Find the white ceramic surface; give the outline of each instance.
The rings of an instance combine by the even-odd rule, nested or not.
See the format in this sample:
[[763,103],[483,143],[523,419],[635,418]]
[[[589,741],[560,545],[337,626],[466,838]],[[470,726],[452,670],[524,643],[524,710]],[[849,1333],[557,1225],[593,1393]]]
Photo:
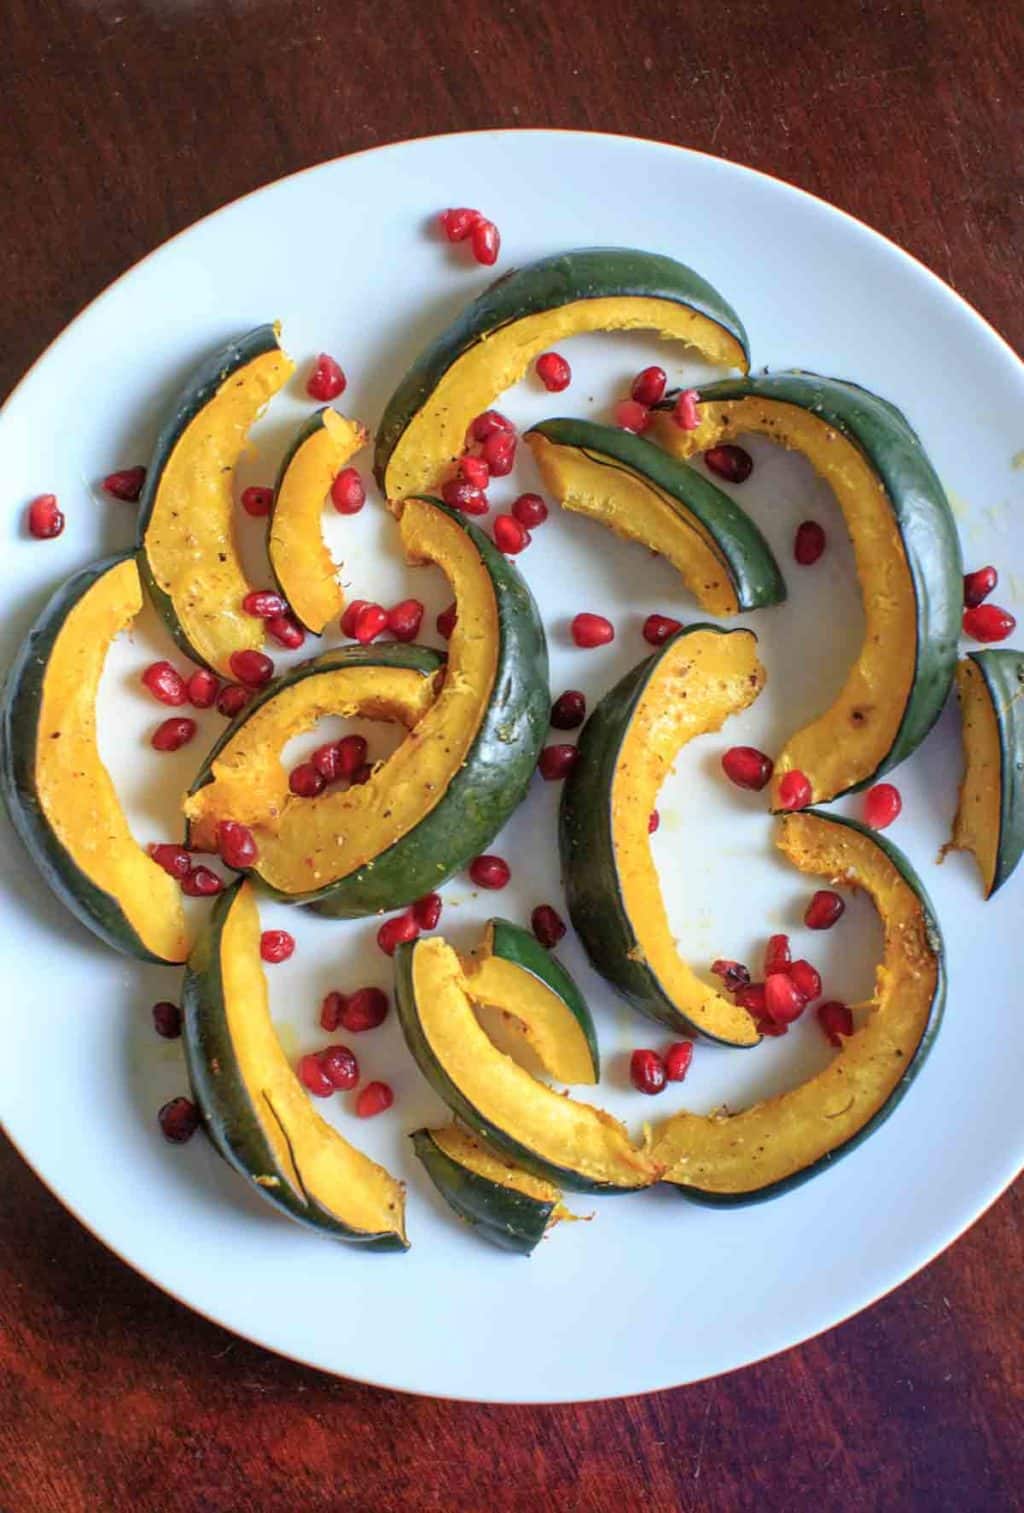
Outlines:
[[[1019,1082],[1024,1024],[1014,990],[1024,971],[1020,876],[986,906],[967,857],[934,864],[952,814],[959,771],[957,718],[951,710],[898,777],[906,807],[891,835],[912,857],[930,888],[949,942],[950,996],[943,1032],[907,1098],[873,1139],[801,1189],[768,1204],[730,1212],[693,1207],[670,1191],[573,1205],[594,1222],[561,1226],[528,1262],[493,1251],[452,1220],[411,1155],[406,1133],[443,1113],[404,1049],[395,1019],[357,1043],[366,1074],[394,1082],[393,1114],[364,1124],[337,1099],[330,1116],[409,1183],[410,1254],[376,1257],[319,1240],[264,1208],[199,1137],[184,1149],[165,1146],[154,1122],[157,1105],[187,1088],[179,1046],[152,1034],[149,1004],[177,993],[178,975],[109,954],[53,900],[4,823],[1,1108],[9,1134],[47,1184],[109,1247],[167,1291],[236,1332],[323,1369],[410,1391],[490,1400],[557,1401],[642,1392],[724,1372],[805,1339],[866,1305],[935,1256],[997,1196],[1019,1168],[1024,1136]],[[954,503],[969,565],[1000,564],[1000,601],[1022,612],[1024,475],[1011,461],[1024,445],[1024,369],[990,328],[935,277],[883,239],[821,202],[746,169],[663,145],[573,133],[501,132],[411,142],[320,166],[253,194],[193,227],[126,274],[76,320],[28,374],[3,411],[3,663],[50,592],[70,571],[132,540],[134,508],[104,498],[96,481],[111,468],[145,460],[162,409],[195,360],[231,335],[276,317],[302,370],[321,348],[336,354],[351,378],[341,406],[373,425],[389,392],[422,344],[494,276],[436,238],[431,219],[447,203],[480,204],[502,227],[500,272],[558,248],[605,243],[660,249],[696,267],[736,305],[748,327],[755,367],[799,365],[861,381],[897,401],[920,431]],[[677,932],[690,959],[755,958],[767,931],[786,928],[824,970],[829,993],[853,998],[869,989],[880,934],[869,905],[856,901],[833,933],[812,937],[798,923],[810,885],[775,859],[763,800],[725,785],[716,766],[724,745],[746,741],[772,748],[835,689],[858,638],[860,608],[834,502],[802,462],[756,444],[757,473],[740,494],[772,541],[792,588],[788,606],[755,616],[770,687],[756,708],[687,752],[662,796],[657,850]],[[580,686],[592,701],[646,651],[639,625],[651,609],[694,617],[667,566],[582,520],[552,518],[520,560],[549,626],[553,691]],[[791,1084],[830,1054],[812,1022],[748,1055],[698,1045],[689,1081],[653,1102],[629,1089],[626,1051],[670,1038],[614,1000],[569,939],[564,951],[595,1007],[606,1067],[601,1099],[633,1126],[682,1106],[734,1105]],[[112,654],[102,689],[101,742],[141,838],[171,837],[176,796],[221,719],[203,715],[200,743],[174,756],[155,756],[144,741],[161,712],[136,691],[138,670],[172,645],[150,612]],[[370,921],[341,925],[266,905],[264,919],[298,935],[295,958],[270,972],[275,1013],[292,1052],[322,1044],[316,1006],[327,987],[389,981]],[[539,900],[561,903],[554,840],[557,786],[539,782],[494,848],[512,860],[513,884],[503,895],[476,896],[464,877],[445,888],[444,930],[466,944],[492,910],[523,919]],[[501,404],[519,423],[560,412],[605,416],[635,370],[657,358],[675,380],[704,376],[681,352],[642,337],[585,337],[564,345],[576,379],[561,397],[528,380]],[[328,526],[353,592],[390,601],[414,592],[438,610],[448,598],[438,576],[399,561],[392,522],[376,507]],[[242,482],[270,481],[287,433],[309,406],[298,379],[260,424]],[[20,534],[24,502],[44,489],[59,493],[69,524],[59,541],[36,544]],[[568,644],[566,620],[581,608],[610,613],[619,631],[613,647],[584,653]],[[793,526],[812,513],[829,529],[829,554],[815,570],[791,565]],[[499,504],[536,482],[527,458],[491,492]],[[253,569],[264,580],[258,525],[246,522]]]

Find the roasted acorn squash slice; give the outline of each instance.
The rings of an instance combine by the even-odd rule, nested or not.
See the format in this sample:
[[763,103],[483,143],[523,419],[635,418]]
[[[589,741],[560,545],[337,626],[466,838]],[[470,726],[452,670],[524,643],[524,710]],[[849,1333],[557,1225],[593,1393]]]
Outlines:
[[977,860],[987,898],[992,896],[1014,871],[1024,851],[1024,653],[1002,647],[970,653],[959,663],[956,675],[962,720],[965,769],[950,848],[971,850]]
[[439,1193],[452,1210],[483,1238],[502,1249],[529,1256],[546,1233],[564,1216],[559,1188],[517,1167],[456,1123],[435,1130],[421,1129],[411,1136],[416,1154]]

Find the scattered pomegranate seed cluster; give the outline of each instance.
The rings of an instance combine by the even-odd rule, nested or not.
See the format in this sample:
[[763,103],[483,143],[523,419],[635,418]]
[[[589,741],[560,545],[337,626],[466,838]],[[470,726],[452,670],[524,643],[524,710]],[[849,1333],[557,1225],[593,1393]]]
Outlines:
[[[352,1034],[361,1034],[379,1027],[388,1015],[390,1005],[387,994],[377,986],[362,987],[349,995],[332,989],[321,1002],[319,1021],[321,1028],[331,1035],[340,1029]],[[350,1047],[340,1044],[330,1044],[320,1051],[303,1056],[298,1063],[298,1074],[303,1084],[314,1096],[327,1097],[337,1091],[351,1091],[358,1087],[360,1076],[358,1060]],[[388,1083],[370,1082],[363,1088],[355,1102],[355,1111],[359,1117],[370,1117],[391,1106],[394,1097]]]
[[433,892],[419,899],[402,913],[385,920],[377,931],[377,945],[385,955],[392,956],[399,945],[417,939],[421,932],[435,929],[440,919],[443,905],[440,894]]
[[681,1082],[685,1079],[693,1057],[694,1046],[690,1040],[681,1040],[673,1043],[662,1053],[649,1048],[636,1049],[631,1054],[629,1067],[630,1079],[636,1090],[648,1095],[654,1095],[663,1091],[668,1082]]
[[998,573],[994,566],[986,566],[965,575],[963,581],[963,632],[979,642],[990,644],[1006,640],[1016,628],[1016,619],[1010,612],[998,606],[985,602],[998,584]]
[[477,210],[465,207],[445,209],[439,216],[439,223],[443,234],[449,243],[469,242],[474,259],[483,266],[492,266],[497,260],[500,248],[500,236],[497,226]]
[[342,782],[354,785],[365,783],[372,774],[372,765],[367,761],[368,747],[366,739],[362,735],[353,734],[325,743],[316,748],[309,759],[297,765],[289,775],[290,792],[301,798],[316,798],[329,785]]
[[[729,959],[718,959],[712,963],[711,972],[722,981],[723,990],[731,994],[736,1002],[753,1016],[762,1035],[776,1037],[783,1035],[811,1004],[818,1004],[815,1012],[819,1026],[832,1045],[841,1046],[842,1037],[853,1034],[852,1013],[847,1006],[834,1000],[822,1002],[823,988],[821,976],[813,965],[803,957],[793,961],[789,936],[781,933],[769,936],[764,955],[762,979],[752,982],[750,970],[743,964]],[[832,928],[846,908],[842,897],[831,890],[820,890],[812,896],[805,913],[805,923],[810,929],[821,930]]]
[[356,599],[347,605],[340,621],[342,633],[363,645],[369,645],[379,636],[387,632],[400,642],[412,642],[419,633],[424,613],[424,605],[417,599],[410,598],[401,601],[387,609],[375,602]]

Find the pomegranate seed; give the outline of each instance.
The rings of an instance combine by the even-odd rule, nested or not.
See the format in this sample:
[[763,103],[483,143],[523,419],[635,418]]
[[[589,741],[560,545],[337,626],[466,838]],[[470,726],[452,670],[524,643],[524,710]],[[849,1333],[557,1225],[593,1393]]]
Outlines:
[[289,614],[269,618],[265,623],[267,633],[283,648],[291,650],[297,649],[304,644],[306,633],[302,626]]
[[845,909],[845,902],[839,894],[831,890],[817,890],[812,897],[804,915],[804,922],[807,927],[814,930],[828,930],[838,921]]
[[226,684],[219,692],[216,700],[218,711],[223,715],[229,718],[233,718],[250,703],[251,693],[239,684]]
[[356,1087],[359,1080],[359,1069],[356,1057],[348,1047],[340,1044],[327,1046],[317,1057],[321,1068],[335,1089],[346,1092]]
[[413,904],[412,909],[415,920],[422,930],[431,930],[436,927],[440,918],[443,906],[441,896],[435,891],[422,897]]
[[351,785],[360,786],[369,781],[373,774],[373,765],[367,761],[358,766],[352,774],[350,780]]
[[560,730],[568,730],[577,728],[583,723],[586,713],[586,702],[584,694],[577,690],[567,690],[556,699],[551,708],[550,721],[551,726]]
[[500,247],[500,234],[495,224],[489,220],[481,217],[472,226],[470,234],[473,256],[478,263],[487,266],[493,266],[498,258]]
[[278,964],[291,957],[295,949],[295,939],[289,932],[282,930],[267,930],[262,932],[260,940],[260,954],[263,961],[272,964]]
[[648,408],[658,403],[663,397],[667,381],[665,370],[659,366],[654,365],[641,370],[634,379],[631,388],[631,396],[634,401]]
[[215,703],[220,689],[220,683],[216,676],[207,669],[199,668],[189,676],[186,685],[188,701],[195,707],[201,709],[211,708]]
[[336,990],[332,990],[326,994],[321,1004],[319,1020],[321,1028],[330,1034],[339,1028],[341,1011],[345,1001],[345,996]]
[[377,1028],[387,1016],[389,1009],[389,1000],[387,994],[378,987],[364,987],[343,999],[339,1010],[339,1025],[351,1033],[361,1033]]
[[547,505],[541,496],[535,493],[523,493],[516,498],[511,507],[512,514],[521,525],[528,528],[536,528],[547,520],[549,511]]
[[703,459],[709,470],[726,480],[739,485],[746,481],[753,471],[753,459],[745,449],[735,444],[721,444],[706,451]]
[[189,717],[170,717],[159,725],[152,735],[150,745],[156,750],[162,752],[174,752],[186,745],[193,739],[197,731],[197,723]]
[[509,419],[495,410],[488,410],[479,415],[471,422],[469,435],[474,442],[482,443],[497,432],[515,433],[515,428]]
[[653,834],[660,828],[660,815],[659,810],[655,809],[650,812],[648,819],[648,834]]
[[517,555],[531,542],[530,534],[517,518],[510,514],[502,514],[495,518],[493,529],[493,538],[499,549],[506,555]]
[[963,581],[963,602],[967,608],[977,608],[994,590],[998,582],[998,574],[995,566],[986,566],[965,575]]
[[738,988],[747,986],[750,982],[750,973],[746,966],[738,962],[728,959],[717,959],[712,963],[711,972],[722,979],[724,987],[731,992],[735,992]]
[[799,524],[794,541],[794,559],[800,565],[812,565],[818,561],[825,549],[826,537],[824,530],[817,521],[808,520]]
[[177,881],[181,881],[188,875],[192,865],[190,852],[184,847],[173,843],[155,843],[148,846],[148,854],[161,868]]
[[302,798],[312,798],[318,796],[326,786],[326,779],[311,760],[296,766],[289,775],[289,788],[292,793]]
[[508,863],[501,857],[491,854],[482,854],[473,859],[468,869],[470,878],[479,887],[490,890],[501,890],[508,884],[511,874]]
[[771,974],[787,971],[791,960],[791,953],[789,937],[784,934],[774,934],[769,937],[764,956],[764,969],[765,977]]
[[465,208],[450,208],[440,213],[439,222],[443,233],[449,242],[454,243],[463,241],[470,236],[475,226],[481,219],[481,213],[475,209]]
[[579,754],[576,746],[570,743],[561,743],[545,747],[540,753],[537,765],[541,776],[548,781],[562,780],[569,774],[577,762]]
[[232,652],[229,659],[229,665],[234,676],[248,689],[257,689],[267,684],[274,675],[274,664],[268,655],[255,650],[247,649]]
[[546,352],[538,358],[535,365],[537,374],[546,389],[550,392],[562,392],[570,385],[572,376],[570,364],[557,352]]
[[52,494],[46,494],[36,497],[29,506],[27,517],[29,533],[37,539],[54,539],[63,532],[65,525],[65,517],[58,507],[56,496]]
[[467,480],[459,478],[453,478],[444,483],[441,490],[442,499],[451,508],[469,515],[477,516],[488,513],[489,505],[486,496],[482,490]]
[[212,897],[222,891],[224,885],[222,879],[205,865],[200,864],[192,868],[181,884],[182,891],[186,896],[199,898]]
[[180,706],[186,703],[189,698],[185,681],[173,666],[168,661],[158,661],[147,667],[141,675],[141,682],[156,700],[166,705]]
[[848,1006],[838,1001],[829,1001],[819,1005],[816,1011],[816,1016],[819,1024],[830,1044],[837,1048],[842,1046],[842,1038],[852,1035],[854,1031],[852,1012]]
[[696,430],[699,426],[700,422],[698,411],[699,394],[696,390],[688,389],[680,392],[676,399],[672,413],[672,417],[677,426],[688,431]]
[[274,500],[274,491],[271,487],[259,486],[250,486],[241,493],[241,506],[250,517],[260,518],[268,516],[271,512]]
[[1006,610],[998,606],[987,603],[964,610],[963,617],[963,632],[979,642],[992,643],[1004,641],[1016,627],[1015,617]]
[[797,769],[784,773],[779,784],[779,802],[781,809],[789,811],[803,809],[810,804],[812,796],[811,785],[805,774]]
[[217,828],[217,839],[219,854],[226,865],[233,870],[245,870],[253,865],[258,858],[258,848],[251,829],[240,822],[229,820],[221,820]]
[[288,613],[288,605],[281,595],[271,590],[253,590],[245,595],[242,602],[243,612],[258,619],[268,620]]
[[355,774],[360,767],[366,764],[367,749],[367,740],[361,735],[350,735],[341,739],[337,744],[340,766],[340,776],[353,781]]
[[335,742],[328,742],[316,749],[310,759],[311,764],[323,779],[325,784],[337,781],[342,777],[342,764],[339,743]]
[[335,1090],[334,1084],[316,1054],[311,1053],[301,1057],[297,1068],[299,1079],[309,1092],[315,1096],[323,1098],[331,1096]]
[[642,630],[643,637],[650,644],[657,647],[663,646],[668,639],[682,628],[682,622],[674,618],[658,614],[651,614],[645,619]]
[[878,783],[866,792],[864,803],[864,820],[870,827],[877,830],[887,828],[899,815],[902,809],[902,800],[899,790],[891,783]]
[[391,957],[398,945],[417,939],[420,932],[418,924],[410,910],[405,913],[388,919],[380,927],[377,933],[377,943],[381,951]]
[[791,980],[806,1003],[812,1002],[821,997],[822,989],[822,979],[816,969],[805,959],[799,959],[791,963],[788,972]]
[[765,983],[746,983],[732,990],[737,1004],[745,1009],[756,1017],[762,1017],[766,1011]]
[[531,927],[536,938],[546,948],[551,949],[566,935],[567,925],[552,905],[543,904],[534,908],[531,914]]
[[576,615],[571,622],[571,633],[574,643],[581,648],[588,649],[607,644],[614,639],[615,631],[611,622],[605,617],[591,613],[584,612]]
[[103,489],[113,497],[125,502],[138,502],[146,477],[146,469],[141,466],[135,466],[127,469],[113,472],[105,477],[102,482]]
[[313,369],[306,383],[306,392],[314,399],[321,402],[328,402],[339,396],[347,387],[347,380],[341,368],[335,359],[326,353],[319,353]]
[[[357,1096],[355,1110],[358,1117],[367,1118],[376,1116],[390,1108],[394,1101],[394,1093],[388,1084],[380,1081],[372,1081],[365,1086]],[[484,258],[479,258],[480,262],[489,260]]]
[[750,790],[761,791],[771,779],[774,768],[773,762],[767,755],[755,748],[746,746],[730,747],[722,756],[722,767],[729,780],[737,786]]
[[757,1021],[757,1028],[762,1036],[778,1037],[788,1033],[788,1024],[776,1022],[765,1016],[760,1016]]
[[480,490],[486,490],[490,477],[490,471],[486,461],[483,457],[465,453],[459,460],[457,465],[459,478]]
[[765,1009],[768,1017],[778,1023],[790,1023],[799,1017],[805,1006],[805,1000],[796,985],[787,972],[776,972],[766,976],[764,987]]
[[482,454],[488,465],[492,477],[501,477],[510,474],[514,465],[517,443],[516,435],[512,431],[496,430],[490,434],[482,444]]
[[617,403],[614,412],[614,421],[616,426],[636,434],[642,433],[650,426],[651,416],[650,409],[632,399],[626,399]]
[[170,1143],[183,1144],[191,1138],[199,1127],[200,1120],[198,1108],[191,1100],[185,1097],[177,1097],[164,1104],[158,1111],[158,1121],[164,1138]]
[[668,1081],[679,1082],[684,1080],[689,1069],[693,1057],[694,1049],[693,1043],[689,1041],[683,1041],[672,1044],[664,1055],[665,1076]]
[[630,1060],[630,1079],[633,1085],[638,1091],[650,1095],[658,1094],[664,1089],[666,1081],[666,1066],[660,1055],[652,1049],[638,1049],[633,1051]]
[[178,1005],[168,1001],[161,1001],[154,1004],[152,1010],[152,1016],[154,1028],[157,1034],[163,1038],[170,1039],[179,1038],[181,1034],[182,1018],[181,1011]]
[[361,610],[368,606],[369,601],[357,599],[350,602],[345,609],[340,621],[340,628],[343,634],[351,638],[354,637],[356,621]]
[[352,515],[361,511],[366,501],[366,490],[358,470],[353,467],[345,467],[337,474],[332,483],[330,491],[331,500],[337,512],[346,515]]
[[379,604],[370,603],[361,608],[355,619],[354,639],[363,645],[368,645],[387,628],[387,613]]
[[457,605],[453,601],[447,608],[439,613],[436,619],[436,627],[439,634],[445,639],[450,639],[455,627],[457,619]]

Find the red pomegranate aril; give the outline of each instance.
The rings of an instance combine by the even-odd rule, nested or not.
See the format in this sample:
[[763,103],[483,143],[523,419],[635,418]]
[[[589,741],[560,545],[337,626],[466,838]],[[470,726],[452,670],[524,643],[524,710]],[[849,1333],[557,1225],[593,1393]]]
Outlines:
[[763,1017],[766,1011],[766,996],[764,983],[747,983],[733,989],[735,1002],[756,1017]]
[[817,562],[825,551],[826,539],[825,531],[817,521],[807,520],[799,524],[794,541],[794,559],[800,565],[809,566]]
[[558,352],[545,352],[538,358],[535,365],[537,374],[546,389],[550,392],[562,392],[570,385],[572,376],[570,364]]
[[650,1095],[658,1094],[664,1089],[666,1082],[666,1066],[660,1055],[652,1049],[637,1049],[632,1052],[630,1060],[630,1080],[637,1091]]
[[770,1019],[778,1023],[790,1023],[799,1017],[805,1006],[805,999],[792,979],[787,972],[775,972],[766,976],[764,987],[765,1003],[765,1012]]
[[411,910],[385,921],[379,928],[377,934],[377,943],[381,951],[391,957],[399,945],[416,939],[420,932],[419,927]]
[[354,639],[362,645],[368,645],[387,628],[387,612],[377,603],[368,603],[362,607],[355,618]]
[[289,614],[269,618],[265,623],[266,632],[284,649],[293,650],[300,648],[304,644],[306,633],[302,626]]
[[343,775],[341,755],[338,742],[328,742],[315,749],[310,758],[311,764],[327,784],[340,780]]
[[660,826],[660,813],[656,808],[650,812],[648,819],[648,834],[656,833]]
[[320,402],[328,402],[338,397],[347,387],[347,379],[341,367],[333,357],[325,353],[320,353],[306,384],[306,391],[311,397]]
[[442,499],[449,507],[471,516],[477,516],[488,513],[489,505],[486,496],[480,488],[463,478],[453,478],[446,481],[441,488]]
[[319,1022],[322,1029],[328,1033],[332,1033],[339,1027],[341,1011],[345,1002],[345,995],[336,990],[331,990],[326,994],[321,1003]]
[[355,1110],[358,1117],[363,1118],[375,1117],[390,1108],[394,1101],[394,1093],[389,1085],[381,1081],[372,1081],[365,1086],[357,1096]]
[[185,681],[172,664],[165,660],[155,662],[147,667],[141,675],[141,682],[155,699],[167,706],[180,706],[188,702],[188,691]]
[[219,679],[208,669],[201,668],[195,670],[189,677],[186,684],[187,697],[190,704],[199,709],[211,708],[215,703],[220,689]]
[[832,890],[818,890],[813,895],[805,911],[804,922],[807,927],[814,930],[828,930],[838,921],[845,909],[845,902],[839,894]]
[[229,665],[232,673],[246,688],[255,689],[263,687],[273,678],[274,665],[270,657],[263,653],[252,649],[245,649],[232,652],[229,659]]
[[241,497],[241,506],[250,517],[259,518],[269,516],[273,506],[274,492],[272,488],[264,486],[250,486],[243,490]]
[[63,531],[65,526],[65,516],[59,509],[56,496],[52,494],[45,494],[37,497],[30,503],[27,514],[28,530],[33,537],[40,540],[57,538]]
[[509,419],[495,410],[488,410],[475,417],[470,426],[469,438],[478,443],[482,443],[497,432],[515,433],[515,428]]
[[169,1143],[182,1144],[186,1142],[194,1135],[200,1124],[199,1110],[191,1100],[185,1097],[177,1097],[164,1104],[158,1111],[158,1120],[162,1134]]
[[680,1041],[671,1045],[665,1053],[664,1058],[665,1075],[667,1080],[673,1082],[680,1082],[684,1080],[691,1064],[695,1047],[691,1041]]
[[181,1036],[182,1017],[181,1010],[178,1005],[168,1001],[161,1001],[154,1004],[151,1011],[154,1028],[158,1035],[166,1039],[175,1039]]
[[271,590],[252,590],[243,597],[242,606],[244,613],[259,619],[268,620],[288,613],[288,605],[281,595]]
[[980,606],[994,590],[998,582],[998,573],[994,566],[989,565],[964,575],[963,582],[963,601],[966,608],[975,608]]
[[577,728],[583,724],[586,714],[586,700],[584,694],[577,690],[566,690],[553,703],[550,716],[550,723],[553,728],[561,730],[568,730]]
[[334,1083],[322,1065],[319,1056],[313,1052],[300,1058],[297,1069],[297,1074],[304,1087],[314,1096],[324,1098],[331,1096],[335,1090]]
[[263,961],[272,964],[278,964],[291,957],[295,949],[295,939],[289,932],[282,930],[267,930],[262,932],[260,940],[260,954]]
[[496,263],[500,249],[500,234],[496,225],[488,219],[481,217],[472,226],[470,236],[473,255],[476,261],[485,266],[491,266]]
[[366,501],[366,490],[359,471],[353,467],[346,467],[339,471],[331,483],[330,496],[335,509],[339,513],[345,515],[353,515],[361,511]]
[[765,977],[773,973],[784,972],[788,970],[791,960],[791,951],[789,937],[782,933],[771,935],[768,940],[764,957],[764,969]]
[[996,605],[986,603],[965,610],[963,616],[963,627],[964,633],[976,640],[985,643],[994,643],[1004,641],[1016,628],[1016,618],[1008,611]]
[[613,625],[606,617],[594,613],[584,612],[576,615],[571,622],[571,633],[573,641],[578,648],[590,649],[607,644],[614,640],[615,632]]
[[879,783],[870,788],[865,795],[864,804],[864,819],[866,824],[872,828],[878,830],[886,828],[896,820],[902,809],[902,799],[899,791],[893,784]]
[[708,469],[725,480],[737,484],[745,482],[750,476],[753,470],[753,459],[744,448],[734,444],[722,444],[705,451],[703,459]]
[[501,890],[508,884],[511,874],[509,865],[503,858],[492,854],[483,854],[474,858],[468,868],[470,879],[479,887],[490,890]]
[[453,601],[446,609],[440,612],[436,618],[436,627],[439,634],[445,639],[450,639],[457,621],[457,605]]
[[618,402],[615,407],[614,414],[614,422],[617,427],[639,435],[649,428],[652,414],[648,408],[632,399],[627,399]]
[[113,497],[125,502],[137,502],[145,482],[146,470],[144,466],[135,466],[130,468],[113,472],[105,477],[102,482],[103,489]]
[[249,827],[239,822],[231,820],[221,820],[217,828],[217,840],[219,854],[226,865],[233,870],[245,870],[251,867],[258,858],[259,852],[253,833]]
[[577,746],[570,743],[558,743],[544,748],[540,753],[537,765],[541,776],[548,781],[557,781],[565,778],[576,764],[579,755]]
[[424,605],[417,599],[410,598],[399,602],[387,610],[387,627],[390,632],[399,642],[412,642],[416,637],[420,630],[424,613]]
[[815,1012],[819,1024],[830,1044],[837,1048],[842,1046],[842,1037],[848,1037],[854,1033],[853,1017],[850,1008],[840,1001],[829,1001],[819,1005]]
[[792,962],[788,969],[789,977],[807,1004],[821,997],[822,989],[822,980],[820,975],[814,967],[805,959],[800,958]]
[[350,638],[354,636],[355,624],[361,610],[366,607],[369,602],[361,599],[357,599],[350,602],[346,607],[339,622],[342,633]]
[[326,779],[311,760],[296,766],[289,775],[289,788],[292,793],[301,798],[312,798],[318,796],[326,787]]
[[464,454],[457,463],[458,477],[472,486],[480,490],[486,490],[490,480],[490,471],[486,461],[483,457],[472,454]]
[[186,877],[181,881],[181,890],[188,897],[202,898],[215,896],[221,892],[224,886],[222,879],[207,866],[200,864],[192,868]]
[[699,396],[698,392],[692,389],[688,389],[679,393],[672,411],[672,417],[676,425],[685,430],[690,431],[698,429],[700,422],[698,410]]
[[810,804],[812,796],[811,784],[804,773],[796,768],[781,776],[778,791],[780,808],[788,812],[805,808]]
[[652,646],[661,647],[673,635],[682,628],[682,622],[674,618],[658,614],[651,614],[645,619],[642,629],[643,638]]
[[340,1009],[339,1018],[339,1026],[352,1033],[361,1033],[377,1028],[387,1016],[389,1009],[388,995],[378,987],[364,987],[343,999]]
[[514,465],[518,439],[512,431],[496,430],[482,443],[482,454],[488,465],[492,477],[505,477],[511,472]]
[[531,914],[531,928],[539,943],[550,950],[566,935],[567,925],[552,905],[542,904],[534,908]]
[[369,781],[373,774],[373,764],[367,762],[363,762],[354,770],[349,780],[351,785],[356,786],[362,785]]
[[177,881],[183,880],[188,874],[192,867],[191,855],[185,847],[172,843],[153,843],[148,846],[148,854],[161,868]]
[[171,717],[161,723],[153,733],[150,743],[154,750],[162,752],[174,752],[191,742],[197,731],[196,721],[188,717]]
[[762,1036],[778,1037],[788,1033],[789,1025],[784,1023],[776,1022],[765,1016],[757,1016],[757,1029]]
[[452,243],[458,243],[470,236],[474,227],[481,220],[481,213],[477,210],[465,207],[445,209],[439,216],[440,227],[447,240]]
[[531,538],[528,531],[515,516],[508,513],[496,516],[493,527],[493,538],[500,551],[507,555],[517,555],[529,545]]
[[725,988],[731,992],[735,992],[738,988],[747,986],[750,982],[750,976],[749,969],[741,963],[728,959],[716,959],[712,964],[711,969],[712,973],[721,979]]
[[358,1086],[359,1070],[357,1059],[352,1051],[344,1045],[336,1044],[327,1047],[319,1053],[318,1059],[321,1068],[335,1089],[341,1091],[348,1091]]
[[368,749],[366,739],[362,736],[353,734],[342,738],[337,744],[340,776],[351,780],[359,767],[365,764]]
[[216,700],[218,711],[226,717],[233,718],[247,706],[251,698],[251,693],[239,684],[228,684],[220,689]]
[[635,377],[631,386],[631,398],[639,404],[648,408],[656,404],[663,398],[667,382],[667,376],[664,369],[654,364],[642,370]]
[[536,528],[547,520],[549,512],[547,504],[539,494],[526,492],[518,496],[511,506],[511,512],[519,523],[529,529]]
[[764,753],[755,748],[746,746],[736,746],[728,749],[722,756],[722,768],[729,780],[737,786],[754,791],[761,791],[771,779],[774,768],[772,760]]
[[431,930],[436,928],[442,912],[443,903],[440,895],[434,891],[417,900],[412,906],[413,915],[421,930]]

